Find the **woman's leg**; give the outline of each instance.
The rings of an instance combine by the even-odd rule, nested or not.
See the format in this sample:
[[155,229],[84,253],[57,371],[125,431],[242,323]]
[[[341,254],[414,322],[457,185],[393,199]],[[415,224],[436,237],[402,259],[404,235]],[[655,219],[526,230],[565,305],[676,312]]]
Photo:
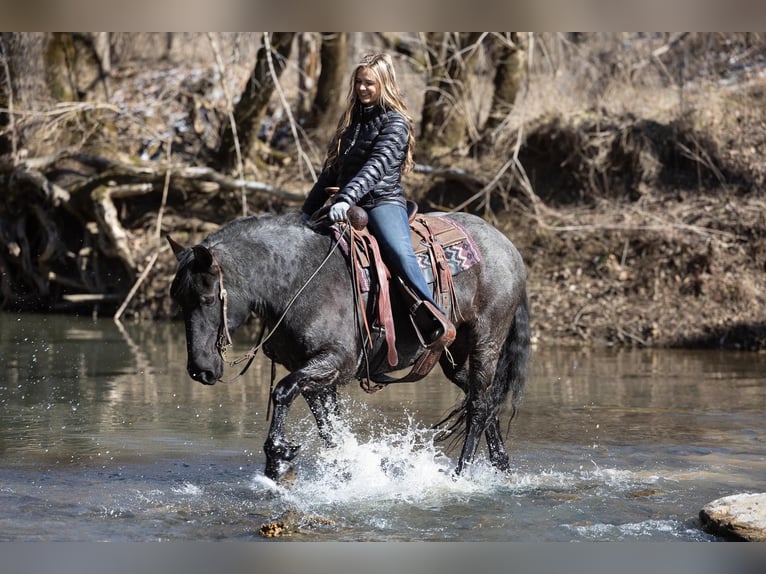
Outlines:
[[435,301],[413,249],[409,224],[406,210],[402,207],[394,204],[384,204],[375,207],[368,211],[368,228],[378,241],[382,256],[392,272],[403,278],[408,285],[417,292],[424,301],[414,313],[413,318],[420,332],[425,334],[424,344],[430,348],[450,346],[456,335],[455,328],[444,311]]
[[425,345],[431,348],[450,346],[456,335],[455,328],[444,311],[435,301],[413,249],[409,224],[406,210],[402,207],[394,204],[383,204],[375,207],[368,211],[368,228],[378,242],[382,256],[392,272],[403,278],[408,285],[417,292],[426,303],[421,304],[415,312],[413,317],[421,333],[425,333]]
[[424,299],[429,301],[443,312],[434,299],[412,247],[410,229],[406,210],[401,206],[394,204],[381,204],[368,211],[368,228],[378,242],[383,257],[387,265],[391,268],[392,272],[401,277]]

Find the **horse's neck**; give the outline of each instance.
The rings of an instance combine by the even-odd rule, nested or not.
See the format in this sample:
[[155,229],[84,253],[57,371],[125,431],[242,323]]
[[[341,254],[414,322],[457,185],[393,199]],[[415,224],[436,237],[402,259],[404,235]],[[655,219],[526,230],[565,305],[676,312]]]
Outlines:
[[241,293],[252,311],[265,318],[272,318],[284,312],[292,299],[306,283],[311,274],[320,264],[327,252],[326,239],[293,226],[286,226],[282,228],[264,229],[262,233],[244,235],[227,250],[230,261],[229,267],[233,269],[238,277],[231,279],[234,289]]

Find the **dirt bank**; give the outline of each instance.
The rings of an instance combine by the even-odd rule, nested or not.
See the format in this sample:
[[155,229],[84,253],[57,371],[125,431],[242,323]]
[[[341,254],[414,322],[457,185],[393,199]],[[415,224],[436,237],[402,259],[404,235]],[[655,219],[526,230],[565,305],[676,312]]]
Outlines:
[[[766,346],[766,180],[766,82],[762,79],[738,87],[708,91],[704,105],[685,115],[664,121],[605,112],[543,117],[529,125],[518,157],[525,173],[516,173],[504,193],[494,193],[489,213],[478,199],[467,206],[492,219],[520,247],[529,269],[534,335],[540,342],[764,350]],[[460,205],[473,189],[453,183],[453,195],[444,194],[444,186],[432,186],[424,192],[436,207]],[[459,166],[473,173],[496,173],[498,164],[477,166],[467,162]],[[535,193],[524,192],[524,177]]]

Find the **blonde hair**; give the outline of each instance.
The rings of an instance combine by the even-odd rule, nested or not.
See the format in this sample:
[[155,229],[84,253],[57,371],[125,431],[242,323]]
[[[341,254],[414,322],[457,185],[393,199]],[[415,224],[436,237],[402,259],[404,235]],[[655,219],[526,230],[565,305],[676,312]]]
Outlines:
[[380,91],[379,99],[376,104],[381,106],[386,110],[393,110],[403,115],[409,125],[407,154],[402,167],[402,173],[407,173],[414,163],[413,154],[415,144],[413,120],[409,114],[406,104],[400,92],[393,65],[390,55],[382,53],[365,55],[351,74],[345,109],[340,119],[335,133],[329,145],[326,163],[331,166],[339,159],[342,137],[349,128],[351,124],[354,109],[358,101],[355,89],[355,83],[358,72],[364,69],[370,69],[378,83]]

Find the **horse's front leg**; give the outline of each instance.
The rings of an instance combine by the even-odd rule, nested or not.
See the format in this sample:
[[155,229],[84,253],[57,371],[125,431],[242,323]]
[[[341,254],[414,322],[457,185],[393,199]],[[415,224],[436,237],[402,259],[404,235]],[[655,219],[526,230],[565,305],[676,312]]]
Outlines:
[[294,473],[294,466],[291,462],[296,456],[300,446],[289,442],[285,435],[285,425],[289,409],[295,399],[301,392],[299,382],[300,376],[298,370],[282,379],[274,388],[271,399],[273,403],[273,413],[267,439],[264,445],[264,450],[266,457],[265,475],[275,481],[286,480]]
[[275,481],[288,480],[294,477],[294,466],[291,462],[297,454],[300,446],[292,443],[286,438],[285,427],[289,409],[296,397],[302,393],[316,419],[320,435],[327,444],[332,444],[332,417],[337,409],[335,387],[339,378],[339,371],[331,364],[329,355],[322,355],[317,357],[304,367],[293,372],[282,379],[274,388],[271,399],[274,409],[268,436],[264,446],[266,458],[265,475]]

